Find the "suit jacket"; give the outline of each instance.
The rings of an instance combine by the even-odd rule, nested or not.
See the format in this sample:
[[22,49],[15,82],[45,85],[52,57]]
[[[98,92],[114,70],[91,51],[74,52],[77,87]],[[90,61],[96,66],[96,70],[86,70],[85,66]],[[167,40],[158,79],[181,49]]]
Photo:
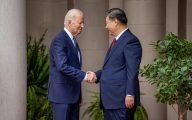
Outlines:
[[140,104],[140,95],[139,84],[138,75],[142,54],[142,49],[139,41],[136,36],[132,34],[129,30],[126,30],[119,38],[116,43],[114,47],[110,50],[108,52],[105,58],[104,64],[102,70],[100,70],[96,72],[97,78],[98,78],[100,83],[101,97],[102,104],[105,109],[113,109],[126,108],[125,103],[125,99],[126,95],[131,95],[135,96],[135,104],[138,105]]
[[[48,87],[48,100],[52,102],[59,103],[63,103],[68,104],[78,102],[79,99],[80,101],[81,95],[81,82],[84,78],[86,73],[82,71],[81,70],[82,62],[80,61],[79,60],[77,51],[67,33],[63,30],[59,32],[53,40],[50,47],[50,71]],[[77,44],[78,50],[79,48]],[[81,53],[80,56],[81,58]]]

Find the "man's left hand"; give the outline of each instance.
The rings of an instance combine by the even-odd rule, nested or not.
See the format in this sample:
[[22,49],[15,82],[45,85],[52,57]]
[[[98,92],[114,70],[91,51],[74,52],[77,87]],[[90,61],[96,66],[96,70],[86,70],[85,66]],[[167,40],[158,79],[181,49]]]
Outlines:
[[134,105],[134,96],[126,96],[125,99],[125,104],[127,108],[131,109]]

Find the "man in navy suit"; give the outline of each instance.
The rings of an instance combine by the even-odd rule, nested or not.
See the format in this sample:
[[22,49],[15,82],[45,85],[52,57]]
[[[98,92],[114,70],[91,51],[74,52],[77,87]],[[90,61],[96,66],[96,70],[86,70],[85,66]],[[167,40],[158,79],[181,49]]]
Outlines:
[[105,58],[104,64],[102,69],[96,72],[97,80],[96,82],[100,82],[101,98],[101,104],[104,109],[104,120],[134,120],[134,113],[136,109],[136,106],[140,104],[140,97],[139,84],[138,75],[142,54],[142,48],[138,39],[127,27],[127,19],[126,15],[124,11],[118,8],[113,8],[108,10],[106,18],[106,27],[111,35],[115,37],[111,45]]
[[78,45],[74,37],[81,33],[82,29],[84,26],[84,19],[83,12],[79,10],[75,9],[70,9],[67,13],[64,20],[64,29],[61,30],[56,36],[53,40],[50,47],[50,73],[48,87],[48,99],[51,103],[52,105],[53,117],[54,120],[79,120],[79,105],[81,101],[81,82],[84,81],[88,81],[92,80],[95,76],[96,75],[92,72],[87,72],[81,71],[82,63],[82,59],[80,50]]

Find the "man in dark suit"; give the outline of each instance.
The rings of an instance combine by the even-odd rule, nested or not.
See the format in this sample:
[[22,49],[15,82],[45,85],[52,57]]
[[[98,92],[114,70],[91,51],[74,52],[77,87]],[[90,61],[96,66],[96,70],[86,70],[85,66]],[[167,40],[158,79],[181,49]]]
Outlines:
[[84,19],[83,12],[79,10],[75,9],[70,9],[67,13],[65,17],[64,24],[64,29],[61,30],[56,36],[53,40],[50,47],[50,73],[48,87],[48,99],[51,103],[52,105],[53,117],[54,120],[79,120],[79,105],[81,101],[81,83],[83,80],[88,82],[89,81],[95,77],[93,72],[87,72],[81,71],[82,61],[81,53],[77,43],[74,37],[81,33],[82,29],[84,26]]
[[101,104],[104,109],[104,120],[134,120],[134,113],[136,109],[136,106],[140,104],[140,97],[139,84],[138,75],[142,54],[142,49],[139,41],[137,37],[128,29],[127,24],[127,19],[126,15],[124,11],[118,8],[113,8],[108,11],[106,18],[106,27],[111,35],[115,37],[111,45],[105,58],[104,64],[102,70],[96,71],[97,81],[95,82],[100,82],[101,98]]

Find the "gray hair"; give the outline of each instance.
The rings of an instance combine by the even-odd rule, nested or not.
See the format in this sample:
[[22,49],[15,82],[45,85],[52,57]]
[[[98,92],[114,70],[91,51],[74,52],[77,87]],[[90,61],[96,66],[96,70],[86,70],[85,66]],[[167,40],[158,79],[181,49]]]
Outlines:
[[67,24],[69,20],[74,20],[74,18],[78,15],[83,15],[83,12],[80,10],[76,9],[73,9],[69,10],[65,16],[64,21],[65,26]]

